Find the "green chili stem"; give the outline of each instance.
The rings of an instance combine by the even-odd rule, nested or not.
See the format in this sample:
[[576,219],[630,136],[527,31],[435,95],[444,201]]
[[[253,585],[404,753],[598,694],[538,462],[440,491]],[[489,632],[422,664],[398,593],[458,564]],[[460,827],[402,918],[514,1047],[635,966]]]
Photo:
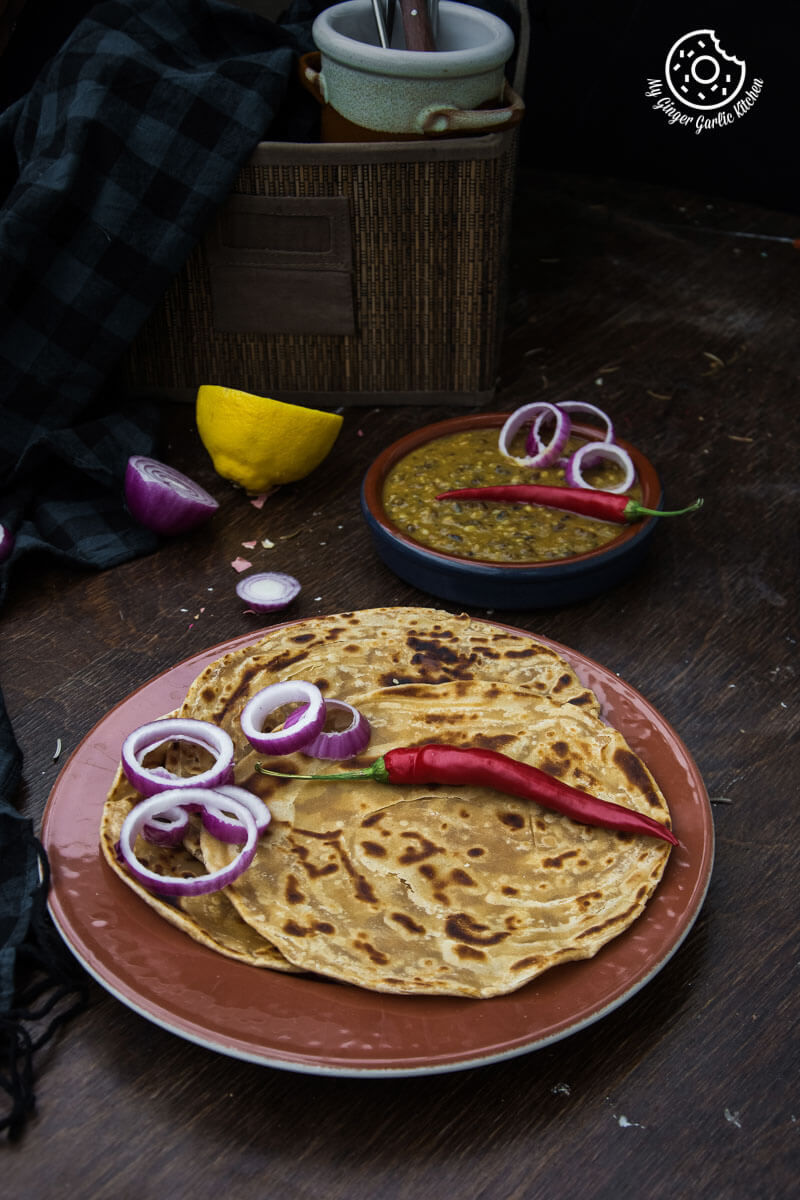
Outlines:
[[257,762],[256,769],[259,773],[276,777],[291,779],[316,780],[324,780],[328,781],[362,779],[373,779],[383,782],[388,782],[388,774],[385,767],[383,758],[378,758],[371,766],[355,770],[343,771],[334,773],[306,774],[284,773],[269,769]]
[[626,507],[625,514],[630,519],[636,516],[654,516],[658,517],[683,515],[690,512],[695,511],[702,507],[703,503],[703,498],[698,498],[690,505],[684,508],[676,510],[655,510],[645,507],[634,500],[630,500]]

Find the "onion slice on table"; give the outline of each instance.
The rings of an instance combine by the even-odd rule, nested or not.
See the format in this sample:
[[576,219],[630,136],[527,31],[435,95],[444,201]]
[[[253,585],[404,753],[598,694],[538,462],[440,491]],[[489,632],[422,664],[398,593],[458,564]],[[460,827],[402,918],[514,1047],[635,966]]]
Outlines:
[[626,492],[632,485],[636,477],[635,467],[629,454],[616,443],[591,441],[584,444],[569,459],[565,467],[565,476],[567,484],[572,487],[592,489],[592,485],[584,479],[582,472],[584,466],[594,465],[604,459],[612,460],[624,470],[623,481],[612,487],[605,484],[603,490],[616,493]]
[[150,870],[139,861],[134,850],[136,839],[145,826],[151,826],[156,818],[173,809],[177,804],[192,803],[204,804],[209,791],[204,788],[178,790],[172,789],[139,802],[125,818],[120,833],[118,852],[131,875],[148,890],[167,896],[198,896],[220,890],[238,878],[251,863],[255,853],[259,836],[256,821],[248,807],[231,797],[224,799],[225,807],[234,814],[245,832],[242,848],[229,865],[209,874],[189,878],[162,876]]
[[176,535],[193,529],[210,519],[219,507],[218,502],[204,489],[186,475],[155,459],[136,454],[128,460],[124,484],[125,496],[129,511],[136,521],[155,532],[164,535]]
[[[310,757],[340,760],[350,758],[359,753],[368,745],[371,735],[371,728],[366,717],[353,706],[345,702],[329,698],[325,703],[326,716],[332,709],[346,713],[350,718],[350,724],[342,730],[322,731],[307,743],[300,747],[301,752]],[[286,729],[299,718],[300,710],[296,710],[286,720],[285,725]]]
[[[571,422],[569,416],[556,405],[545,402],[535,402],[519,408],[508,417],[499,434],[498,447],[501,454],[519,466],[534,468],[547,467],[558,460],[570,434]],[[549,444],[543,445],[536,434],[534,435],[535,453],[526,453],[525,457],[514,456],[511,452],[510,447],[514,437],[528,422],[535,422],[541,417],[542,421],[549,416],[555,420],[555,428]],[[526,452],[532,448],[530,436],[526,445]]]
[[[246,738],[256,750],[277,754],[288,754],[300,749],[321,732],[325,721],[325,702],[319,689],[312,683],[301,680],[279,682],[268,686],[254,695],[243,708],[240,719],[241,728]],[[296,702],[304,706],[302,711],[292,724],[267,732],[262,729],[267,717],[284,706]]]
[[[223,729],[210,723],[190,718],[166,718],[143,725],[128,735],[123,744],[121,754],[123,770],[130,783],[144,796],[148,797],[166,790],[201,786],[213,787],[230,783],[233,773],[234,746],[231,738]],[[210,751],[215,757],[215,764],[203,772],[187,777],[177,776],[163,766],[145,767],[142,760],[149,752],[171,741],[185,741]]]
[[266,572],[249,575],[242,578],[236,583],[236,594],[256,612],[265,612],[274,611],[287,606],[300,592],[301,586],[298,580],[292,576],[281,572]]
[[10,556],[14,548],[15,542],[15,538],[11,531],[4,525],[0,522],[0,563],[6,561]]

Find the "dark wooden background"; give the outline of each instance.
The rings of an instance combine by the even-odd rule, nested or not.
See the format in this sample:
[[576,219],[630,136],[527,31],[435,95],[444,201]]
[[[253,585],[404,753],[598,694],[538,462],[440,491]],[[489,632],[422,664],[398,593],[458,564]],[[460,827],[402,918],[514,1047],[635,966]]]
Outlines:
[[[562,1196],[623,1200],[669,1196],[789,1198],[797,1185],[800,1106],[797,1090],[798,634],[798,433],[800,252],[768,237],[800,235],[787,215],[687,192],[523,171],[518,193],[508,317],[496,407],[505,411],[533,398],[587,399],[607,406],[621,431],[660,467],[668,499],[677,505],[703,494],[706,507],[691,519],[661,526],[646,568],[615,591],[574,607],[502,614],[505,620],[573,647],[617,672],[645,695],[678,730],[704,775],[714,812],[718,853],[707,901],[689,938],[662,972],[624,1006],[597,1024],[546,1049],[496,1065],[428,1078],[355,1080],[306,1076],[240,1062],[186,1042],[142,1019],[92,983],[90,1006],[46,1050],[39,1062],[38,1112],[20,1143],[5,1148],[1,1191],[10,1198],[284,1197],[288,1200],[466,1196],[494,1200]],[[276,548],[249,553],[257,566],[295,573],[305,586],[289,617],[386,604],[428,604],[433,599],[398,580],[375,558],[357,505],[361,477],[382,446],[408,430],[456,411],[445,404],[435,408],[348,408],[334,454],[309,479],[276,492],[260,512],[216,477],[198,441],[190,407],[166,407],[163,456],[195,476],[220,499],[214,523],[142,560],[96,575],[30,563],[13,577],[0,639],[0,681],[26,760],[21,805],[38,820],[64,758],[107,710],[146,679],[197,651],[258,627],[235,597],[232,561],[248,539],[270,537]]]

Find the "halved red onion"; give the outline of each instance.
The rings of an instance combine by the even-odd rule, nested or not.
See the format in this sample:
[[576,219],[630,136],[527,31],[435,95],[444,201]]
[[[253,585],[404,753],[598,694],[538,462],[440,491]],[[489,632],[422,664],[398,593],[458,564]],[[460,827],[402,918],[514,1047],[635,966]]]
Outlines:
[[[277,682],[263,689],[249,700],[242,711],[240,719],[242,731],[252,746],[259,751],[280,754],[289,754],[301,748],[322,730],[325,720],[325,704],[321,692],[315,685],[303,680]],[[267,717],[280,708],[290,703],[297,703],[305,706],[301,715],[290,726],[266,732],[262,728]]]
[[298,580],[290,575],[278,572],[268,572],[249,575],[241,578],[236,585],[236,594],[256,612],[265,612],[274,611],[287,606],[300,592],[301,586]]
[[[144,796],[151,796],[167,789],[186,788],[202,786],[213,787],[229,783],[233,775],[234,746],[231,738],[223,729],[210,723],[190,718],[165,718],[143,725],[128,735],[123,744],[121,754],[123,770],[130,783]],[[143,767],[143,759],[151,751],[171,741],[185,741],[208,750],[215,756],[214,766],[193,776],[182,777],[174,775],[163,766]]]
[[146,825],[151,826],[156,818],[180,804],[191,802],[204,804],[209,790],[198,787],[193,795],[191,790],[170,790],[144,800],[135,806],[124,820],[120,833],[118,851],[128,870],[136,880],[151,891],[168,896],[198,896],[220,890],[238,878],[252,862],[258,841],[258,832],[255,819],[247,806],[230,797],[225,799],[225,806],[239,821],[245,833],[242,849],[228,866],[207,874],[191,878],[162,876],[146,867],[138,859],[134,850],[136,839]]
[[127,465],[124,484],[125,496],[129,511],[137,522],[159,534],[174,535],[194,529],[209,519],[219,507],[218,502],[204,489],[184,474],[157,460],[146,456],[136,455],[130,458]]
[[[519,466],[534,468],[549,466],[558,459],[569,437],[571,425],[568,415],[556,405],[545,402],[535,402],[521,407],[511,414],[502,427],[499,435],[498,446],[500,453]],[[549,416],[556,422],[553,435],[548,445],[542,445],[535,436],[536,452],[532,454],[527,452],[531,447],[530,437],[528,438],[525,458],[511,454],[510,447],[514,437],[525,424]]]
[[592,485],[584,479],[582,471],[585,466],[593,465],[604,459],[614,462],[624,470],[623,481],[612,487],[605,484],[603,490],[618,493],[627,491],[635,481],[636,471],[630,455],[616,443],[591,441],[584,444],[569,458],[565,467],[565,476],[568,486],[592,489]]
[[15,542],[15,538],[12,532],[4,525],[0,522],[0,563],[6,561],[10,556],[14,548]]
[[[322,731],[308,743],[300,747],[301,752],[310,757],[340,760],[352,757],[360,752],[368,745],[371,735],[371,728],[366,717],[353,706],[343,701],[329,699],[325,701],[326,716],[332,709],[346,713],[350,718],[350,724],[342,730]],[[299,716],[300,710],[295,710],[284,723],[285,728],[295,723]]]
[[257,831],[260,837],[266,830],[272,817],[270,811],[260,798],[242,787],[227,785],[210,790],[208,802],[200,808],[201,819],[208,832],[221,841],[229,843],[239,843],[245,839],[246,831],[239,820],[227,813],[227,800],[234,800],[248,809],[255,820]]

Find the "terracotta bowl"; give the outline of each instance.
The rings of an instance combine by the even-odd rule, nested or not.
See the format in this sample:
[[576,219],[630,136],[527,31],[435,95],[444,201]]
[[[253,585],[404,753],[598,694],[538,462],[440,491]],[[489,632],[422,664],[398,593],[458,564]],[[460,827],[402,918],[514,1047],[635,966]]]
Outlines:
[[[620,528],[619,537],[597,549],[557,561],[528,562],[508,564],[462,558],[421,545],[399,529],[387,516],[381,497],[388,472],[402,457],[431,439],[477,427],[496,426],[499,432],[509,413],[467,414],[417,429],[387,447],[370,466],[364,478],[361,493],[362,511],[380,558],[399,577],[423,591],[458,604],[496,609],[522,609],[552,607],[587,599],[623,581],[641,564],[657,524],[657,518],[648,518]],[[627,442],[616,440],[632,457],[642,491],[642,505],[655,509],[662,506],[662,490],[656,471],[647,458]],[[586,426],[575,423],[572,429],[579,434],[597,434]]]

